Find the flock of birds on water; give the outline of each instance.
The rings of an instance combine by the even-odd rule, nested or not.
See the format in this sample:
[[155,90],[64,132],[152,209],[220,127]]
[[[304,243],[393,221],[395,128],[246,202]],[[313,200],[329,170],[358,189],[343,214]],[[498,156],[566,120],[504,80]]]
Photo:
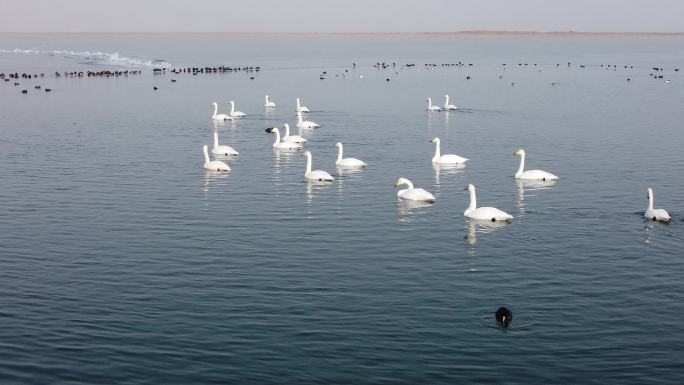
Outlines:
[[[513,216],[495,207],[478,207],[475,186],[470,183],[466,188],[470,195],[470,203],[464,212],[465,217],[476,220],[493,222],[510,221]],[[293,151],[301,151],[308,140],[299,135],[291,135],[289,124],[284,123],[282,135],[278,126],[265,129],[267,133],[274,134],[275,140],[272,147],[278,150]],[[176,75],[187,74],[191,75],[241,72],[250,74],[250,79],[254,79],[253,73],[262,70],[259,66],[239,67],[217,66],[215,67],[193,67],[170,69],[169,72]],[[435,199],[434,195],[422,188],[416,188],[409,178],[399,177],[394,187],[407,186],[396,193],[399,199],[411,202],[434,203]],[[519,148],[514,154],[520,157],[520,164],[514,178],[521,181],[552,182],[559,180],[558,176],[543,170],[525,170],[525,151]],[[116,77],[142,74],[141,70],[130,70],[114,71],[77,71],[55,72],[55,77]],[[463,167],[469,159],[455,154],[441,154],[440,138],[435,137],[430,141],[436,146],[432,162],[436,166],[454,166]],[[324,170],[312,168],[313,158],[311,151],[305,150],[302,154],[306,159],[305,177],[306,181],[326,183],[335,179],[331,174]],[[647,191],[648,205],[643,215],[647,220],[669,222],[671,218],[666,210],[654,208],[654,198],[653,189],[649,187]],[[344,157],[344,148],[340,141],[332,146],[338,148],[338,155],[335,163],[338,168],[362,170],[367,164],[362,160],[351,157]],[[218,113],[218,103],[212,101],[213,112],[211,119],[215,121],[229,121],[248,117],[245,113],[235,109],[235,101],[229,101],[230,109],[228,113]],[[225,161],[210,158],[208,145],[203,145],[204,169],[219,172],[227,172],[232,169]],[[295,111],[297,119],[296,126],[301,129],[314,129],[321,126],[317,123],[304,119],[304,114],[310,113],[310,109],[302,104],[297,97]],[[218,132],[214,131],[211,155],[230,158],[238,156],[239,152],[232,147],[219,144]],[[433,104],[432,98],[426,98],[426,110],[430,112],[453,111],[459,109],[456,105],[450,104],[449,95],[443,95],[444,105]],[[13,78],[17,87],[19,78],[27,80],[45,78],[46,74],[10,73],[0,73],[0,81],[8,82]],[[502,306],[495,313],[495,320],[506,328],[513,319],[512,311]],[[398,64],[394,63],[377,62],[373,67],[378,70],[395,70]],[[662,67],[653,67],[649,76],[655,79],[663,79]],[[275,102],[266,94],[263,106],[268,109],[276,108]],[[442,63],[441,66],[472,67],[473,64],[457,63]],[[167,68],[155,68],[152,72],[156,75],[167,74]],[[617,70],[617,65],[600,65],[601,68]],[[439,64],[424,64],[425,69],[434,69]],[[327,71],[320,73],[320,80],[326,79]],[[340,74],[335,77],[347,77],[348,70]],[[415,67],[415,64],[405,64],[405,68]],[[518,66],[528,66],[528,63],[518,63]],[[501,67],[506,70],[508,64],[504,63]],[[41,85],[36,85],[34,89],[41,89]],[[50,88],[45,88],[45,92],[51,92]],[[22,93],[27,94],[27,90],[23,88]],[[351,66],[356,69],[356,62]],[[174,84],[177,79],[170,79]],[[587,68],[584,64],[579,68]],[[559,85],[552,82],[553,87]],[[466,79],[472,79],[469,74]],[[632,78],[626,78],[629,83]]]
[[[497,208],[488,206],[478,207],[475,185],[469,184],[466,189],[470,195],[470,204],[464,212],[464,216],[471,219],[495,222],[500,221],[510,221],[513,216]],[[295,151],[302,150],[308,140],[299,135],[291,135],[289,124],[285,123],[283,127],[283,135],[278,127],[268,127],[265,131],[276,136],[272,147],[278,150]],[[399,177],[394,187],[407,186],[397,192],[397,197],[403,200],[430,204],[435,201],[435,196],[423,188],[415,187],[409,178]],[[514,154],[520,157],[519,167],[514,178],[522,181],[555,182],[560,178],[549,172],[537,169],[525,170],[526,151],[519,148]],[[437,136],[430,141],[436,146],[432,162],[436,166],[464,166],[469,159],[455,154],[442,154],[440,140]],[[313,168],[313,154],[307,149],[303,154],[306,159],[306,166],[304,176],[307,181],[318,182],[330,182],[335,179],[328,171]],[[670,222],[670,216],[665,209],[655,209],[653,190],[649,187],[647,191],[648,205],[644,213],[644,217],[654,221]],[[367,164],[363,161],[352,157],[344,157],[344,147],[340,141],[333,145],[339,150],[335,164],[339,168],[363,169]],[[214,121],[228,121],[247,117],[245,113],[235,109],[235,101],[229,101],[230,109],[228,113],[218,113],[218,103],[212,101],[213,112],[210,118]],[[314,129],[321,126],[317,123],[303,118],[303,114],[310,112],[309,108],[301,104],[300,98],[296,98],[295,112],[297,119],[296,126],[301,129]],[[208,145],[203,145],[204,169],[213,171],[226,172],[231,170],[230,166],[222,160],[211,160],[209,156]],[[214,132],[214,141],[211,154],[230,157],[238,156],[239,152],[229,146],[219,144],[218,132]],[[449,95],[443,95],[444,106],[433,105],[431,97],[426,99],[427,105],[426,110],[432,112],[457,110],[456,106],[449,103]],[[273,109],[277,104],[266,94],[264,105],[266,109]]]

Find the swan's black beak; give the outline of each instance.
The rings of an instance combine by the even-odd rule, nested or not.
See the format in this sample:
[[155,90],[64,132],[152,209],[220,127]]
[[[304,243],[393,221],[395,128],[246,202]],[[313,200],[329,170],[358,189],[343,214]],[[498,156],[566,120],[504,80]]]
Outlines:
[[464,190],[465,191],[469,190],[469,188],[467,187],[465,187]]
[[273,131],[273,128],[271,127],[272,128],[267,128],[266,127],[265,132],[270,133],[274,132]]

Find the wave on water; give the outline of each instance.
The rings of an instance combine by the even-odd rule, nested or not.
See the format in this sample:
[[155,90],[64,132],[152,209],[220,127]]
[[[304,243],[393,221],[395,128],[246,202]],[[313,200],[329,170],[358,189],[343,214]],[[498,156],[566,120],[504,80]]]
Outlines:
[[59,56],[66,58],[73,58],[81,60],[87,60],[81,64],[90,64],[126,67],[171,67],[170,63],[162,60],[144,60],[123,56],[117,53],[83,51],[55,50],[42,50],[22,49],[16,48],[12,50],[4,49],[0,49],[0,53],[6,53],[36,55]]

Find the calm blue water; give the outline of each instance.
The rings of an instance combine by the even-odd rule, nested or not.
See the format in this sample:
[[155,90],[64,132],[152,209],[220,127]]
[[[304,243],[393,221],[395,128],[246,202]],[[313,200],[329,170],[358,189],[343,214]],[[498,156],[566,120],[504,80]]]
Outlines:
[[[153,75],[150,67],[129,78],[47,78],[0,83],[0,382],[4,384],[417,383],[680,383],[683,365],[684,263],[684,151],[684,76],[684,38],[583,38],[267,37],[195,36],[0,36],[0,49],[101,51],[143,61],[163,60],[174,65],[260,65],[259,74]],[[302,154],[273,151],[266,127],[294,122],[295,96],[313,111],[307,117],[323,127],[304,131],[315,167],[330,171],[338,179],[325,186],[306,183]],[[75,55],[0,52],[0,73],[123,69],[120,62]],[[241,151],[226,175],[203,171],[201,149],[216,128],[222,141]],[[477,185],[479,205],[493,205],[516,216],[509,225],[478,224],[464,220],[468,182]],[[516,148],[526,149],[528,167],[546,169],[562,178],[556,185],[537,188],[515,184]],[[415,208],[397,201],[394,181],[403,175],[437,196],[433,206]],[[463,170],[434,169],[432,137],[442,138],[442,153],[455,153],[471,159]],[[244,120],[215,126],[209,118],[211,100],[224,112],[229,99],[250,116]],[[655,189],[656,206],[666,208],[674,219],[670,225],[643,221],[647,186]],[[346,154],[368,162],[364,172],[338,172],[334,166],[336,141],[344,142]],[[424,101],[429,95],[439,103],[446,92],[460,111],[428,114]],[[492,313],[500,306],[508,306],[515,315],[508,329],[497,327]],[[378,61],[397,62],[395,70],[376,70],[370,66]],[[422,64],[460,62],[474,66],[424,68]],[[270,112],[261,107],[267,92],[279,106]],[[654,66],[665,68],[663,80],[650,78]],[[38,83],[54,92],[34,90]]]

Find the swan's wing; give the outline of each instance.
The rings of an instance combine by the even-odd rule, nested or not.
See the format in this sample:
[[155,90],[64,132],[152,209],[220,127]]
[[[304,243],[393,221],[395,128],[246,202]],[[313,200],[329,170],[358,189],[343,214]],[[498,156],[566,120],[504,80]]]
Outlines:
[[309,174],[309,178],[311,179],[318,180],[334,180],[334,179],[330,174],[325,171],[321,170],[314,170]]
[[543,180],[555,180],[560,179],[555,175],[550,173],[542,170],[526,170],[528,171],[524,171],[520,177],[520,179]]
[[405,199],[424,201],[434,201],[435,197],[432,194],[421,188],[416,188],[412,189],[401,190],[404,192],[399,196]]
[[468,161],[469,159],[453,154],[447,154],[443,155],[439,158],[438,163],[464,163]]
[[512,219],[513,216],[503,211],[493,207],[480,207],[475,210],[475,213],[479,219],[489,219],[494,218],[498,220],[503,220]]

